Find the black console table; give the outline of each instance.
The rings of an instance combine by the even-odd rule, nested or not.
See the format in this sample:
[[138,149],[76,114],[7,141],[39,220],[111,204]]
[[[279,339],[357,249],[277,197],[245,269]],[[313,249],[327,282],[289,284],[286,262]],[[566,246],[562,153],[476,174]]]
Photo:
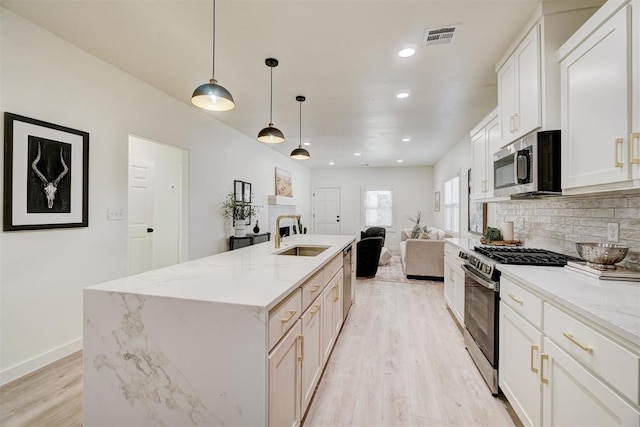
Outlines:
[[253,234],[248,234],[244,237],[239,237],[231,236],[229,239],[229,249],[232,250],[256,244],[265,242],[270,241],[270,231],[265,233]]

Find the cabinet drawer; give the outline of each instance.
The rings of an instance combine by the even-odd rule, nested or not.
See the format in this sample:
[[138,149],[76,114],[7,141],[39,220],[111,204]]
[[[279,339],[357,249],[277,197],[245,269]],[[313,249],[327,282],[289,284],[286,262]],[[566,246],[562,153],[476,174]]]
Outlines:
[[544,307],[544,332],[547,337],[588,369],[600,377],[636,404],[640,403],[639,395],[640,357],[633,353],[581,322],[545,302]]
[[325,265],[324,270],[324,284],[328,283],[335,275],[342,266],[343,262],[342,253],[340,253],[332,259]]
[[317,296],[321,295],[323,289],[326,282],[324,278],[323,270],[319,270],[309,279],[302,285],[302,311],[306,310],[312,302]]
[[300,316],[302,311],[302,293],[301,289],[297,289],[270,313],[269,318],[269,349],[271,349],[290,328],[294,324]]
[[502,301],[536,327],[542,330],[542,303],[541,299],[527,291],[507,278],[502,277],[500,283],[500,297]]

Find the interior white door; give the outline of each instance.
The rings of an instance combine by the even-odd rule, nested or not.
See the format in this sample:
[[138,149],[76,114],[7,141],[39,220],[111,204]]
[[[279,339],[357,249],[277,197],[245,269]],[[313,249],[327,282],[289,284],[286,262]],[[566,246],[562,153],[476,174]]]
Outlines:
[[135,274],[151,270],[153,265],[153,193],[154,162],[130,157],[129,168],[129,190],[128,195],[129,217],[129,274]]
[[340,188],[317,188],[312,191],[313,197],[313,234],[321,234],[340,235]]

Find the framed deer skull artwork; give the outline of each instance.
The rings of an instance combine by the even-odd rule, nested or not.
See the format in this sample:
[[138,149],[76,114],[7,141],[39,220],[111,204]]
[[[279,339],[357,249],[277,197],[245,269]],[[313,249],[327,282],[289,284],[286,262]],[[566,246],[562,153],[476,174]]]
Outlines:
[[4,118],[5,134],[3,231],[9,231],[77,227],[88,227],[88,183],[89,133],[6,112]]

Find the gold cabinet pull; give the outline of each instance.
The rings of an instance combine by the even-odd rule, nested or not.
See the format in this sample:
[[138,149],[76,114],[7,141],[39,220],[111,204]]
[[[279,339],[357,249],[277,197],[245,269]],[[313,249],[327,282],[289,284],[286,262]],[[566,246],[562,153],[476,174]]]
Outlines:
[[514,294],[510,293],[508,295],[512,300],[521,305],[523,305],[523,303],[524,301],[517,298]]
[[304,357],[304,335],[298,335],[298,339],[300,343],[300,355],[298,356],[298,360],[301,361],[303,361]]
[[316,304],[316,306],[315,304],[311,310],[310,309],[310,314],[314,315],[315,314],[320,310],[320,306]]
[[575,339],[573,335],[566,332],[562,334],[570,341],[579,347],[583,350],[589,353],[593,353],[593,348],[582,344]]
[[531,372],[536,373],[538,373],[538,369],[534,367],[534,352],[538,351],[538,346],[534,345],[531,346],[530,357],[530,366]]
[[320,289],[320,285],[316,285],[308,291],[311,293],[314,293],[318,291]]
[[336,291],[333,299],[333,302],[337,302],[339,299],[339,286],[337,285],[335,285],[333,289]]
[[518,113],[514,113],[514,132],[517,132],[519,128],[518,123]]
[[283,323],[286,323],[290,321],[296,314],[298,312],[295,310],[291,310],[289,314],[290,315],[285,318],[281,319],[282,324]]
[[541,383],[546,384],[550,383],[549,382],[547,378],[544,378],[544,361],[549,359],[547,354],[541,354],[540,367],[540,377]]
[[615,148],[614,153],[615,157],[614,166],[619,168],[623,168],[624,166],[623,162],[619,161],[618,161],[620,156],[619,151],[619,147],[623,145],[624,139],[622,138],[617,138],[615,141]]
[[[640,136],[640,132],[635,132],[630,134],[630,153],[631,163],[634,164],[640,164]],[[635,149],[636,145],[637,142],[638,144],[638,155],[639,157],[636,157]]]
[[514,127],[515,129],[514,121],[515,117],[516,116],[512,115],[510,117],[510,133],[514,133],[515,132]]

